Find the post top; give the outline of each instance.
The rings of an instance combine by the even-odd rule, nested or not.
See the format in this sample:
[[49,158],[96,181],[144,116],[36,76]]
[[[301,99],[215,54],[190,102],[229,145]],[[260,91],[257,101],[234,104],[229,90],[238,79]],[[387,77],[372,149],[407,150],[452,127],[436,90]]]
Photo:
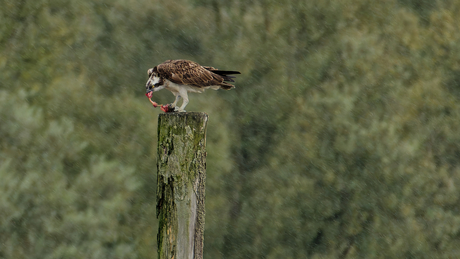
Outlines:
[[167,113],[162,113],[158,115],[161,116],[175,116],[179,117],[196,116],[203,116],[208,117],[208,114],[203,112],[169,112]]
[[202,131],[205,135],[207,124],[208,118],[208,114],[201,112],[172,112],[170,113],[165,113],[159,114],[158,119],[158,129],[160,135],[160,131],[164,130],[165,132],[169,132],[168,127],[181,128],[185,128],[187,125],[191,129]]
[[172,121],[170,120],[179,121],[183,120],[202,121],[207,121],[208,119],[208,114],[203,112],[171,112],[169,113],[165,113],[159,114],[159,115],[158,119],[163,120]]

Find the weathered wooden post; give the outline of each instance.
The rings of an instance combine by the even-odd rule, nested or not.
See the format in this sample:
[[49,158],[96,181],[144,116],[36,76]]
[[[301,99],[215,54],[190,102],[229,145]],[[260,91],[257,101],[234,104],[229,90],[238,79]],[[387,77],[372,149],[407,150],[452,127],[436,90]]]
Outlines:
[[193,113],[167,113],[159,115],[158,124],[158,159],[157,163],[158,171],[157,196],[157,217],[159,221],[159,229],[157,238],[159,259],[203,259],[205,205],[206,155],[206,134],[208,115],[204,113]]

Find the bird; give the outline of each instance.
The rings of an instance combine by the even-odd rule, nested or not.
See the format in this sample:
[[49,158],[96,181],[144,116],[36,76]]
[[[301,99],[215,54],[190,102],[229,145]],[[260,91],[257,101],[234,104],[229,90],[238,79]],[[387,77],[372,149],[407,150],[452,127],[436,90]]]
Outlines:
[[[146,95],[155,108],[159,105],[151,100],[154,91],[155,92],[164,89],[171,91],[175,96],[175,101],[167,106],[162,106],[162,110],[166,112],[172,111],[179,112],[186,112],[185,108],[189,102],[188,93],[191,92],[201,93],[210,88],[215,90],[222,89],[229,90],[236,87],[228,82],[234,82],[235,76],[229,76],[236,74],[242,74],[238,71],[229,71],[221,70],[208,66],[202,66],[193,61],[181,59],[175,60],[168,60],[152,68],[148,69],[147,73],[149,78],[146,84]],[[178,108],[178,102],[182,97],[182,105]]]

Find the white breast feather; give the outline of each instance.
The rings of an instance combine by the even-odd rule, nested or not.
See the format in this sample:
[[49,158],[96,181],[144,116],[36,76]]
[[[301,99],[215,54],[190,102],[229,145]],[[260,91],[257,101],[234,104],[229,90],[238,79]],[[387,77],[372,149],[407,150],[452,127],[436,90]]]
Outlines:
[[172,92],[177,92],[181,91],[178,89],[184,89],[184,88],[189,92],[201,93],[205,90],[210,88],[214,90],[217,90],[221,87],[217,85],[209,86],[208,86],[200,88],[189,85],[179,84],[174,83],[168,80],[165,80],[166,89],[170,90]]

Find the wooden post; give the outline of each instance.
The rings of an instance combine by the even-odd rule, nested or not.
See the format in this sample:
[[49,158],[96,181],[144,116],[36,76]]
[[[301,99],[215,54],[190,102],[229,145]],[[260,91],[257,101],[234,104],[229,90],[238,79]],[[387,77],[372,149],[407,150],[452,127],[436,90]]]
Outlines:
[[204,113],[194,113],[167,113],[159,115],[158,124],[158,159],[157,163],[158,171],[157,196],[157,217],[159,221],[159,227],[157,239],[158,245],[158,259],[203,259],[203,254],[205,207],[206,153],[206,134],[208,115]]

